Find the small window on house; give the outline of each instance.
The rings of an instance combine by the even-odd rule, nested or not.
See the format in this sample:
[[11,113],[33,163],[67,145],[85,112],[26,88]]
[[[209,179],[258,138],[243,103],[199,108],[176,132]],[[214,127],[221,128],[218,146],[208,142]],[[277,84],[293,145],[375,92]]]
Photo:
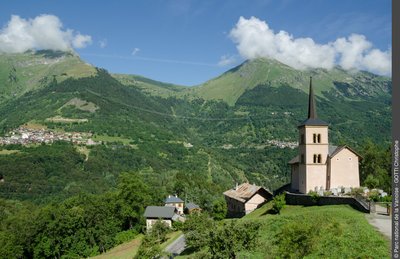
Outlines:
[[313,163],[317,163],[317,156],[318,155],[314,154],[313,159]]
[[317,134],[313,134],[313,143],[316,143],[317,139]]
[[351,162],[352,158],[351,157],[348,158]]
[[321,163],[322,161],[322,157],[320,153],[318,156],[318,163]]
[[317,138],[317,142],[320,143],[321,143],[321,134],[318,134]]

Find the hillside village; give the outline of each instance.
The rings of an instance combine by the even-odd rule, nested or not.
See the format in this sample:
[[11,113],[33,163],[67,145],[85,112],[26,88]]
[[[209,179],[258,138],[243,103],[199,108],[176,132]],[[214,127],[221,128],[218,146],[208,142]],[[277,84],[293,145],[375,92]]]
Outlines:
[[0,145],[20,144],[23,145],[34,144],[38,144],[43,143],[50,144],[56,141],[64,141],[79,145],[95,145],[99,143],[92,140],[93,133],[81,132],[58,132],[42,128],[37,129],[21,126],[16,129],[11,131],[5,136],[0,138]]

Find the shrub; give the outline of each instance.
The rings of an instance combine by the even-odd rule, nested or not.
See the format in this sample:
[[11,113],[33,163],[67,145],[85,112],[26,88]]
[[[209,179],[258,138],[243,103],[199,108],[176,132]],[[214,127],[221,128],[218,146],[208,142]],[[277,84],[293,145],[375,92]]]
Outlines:
[[233,220],[219,227],[214,229],[210,232],[210,236],[208,245],[211,258],[237,258],[240,251],[248,251],[255,248],[257,244],[259,236],[258,232],[261,226],[260,222],[251,222],[249,221],[241,222],[237,220]]
[[189,215],[183,226],[183,230],[185,234],[186,242],[187,246],[192,248],[193,250],[197,251],[207,246],[209,239],[210,232],[215,226],[214,221],[205,213],[194,213],[196,214]]
[[317,192],[313,191],[309,191],[308,194],[310,196],[313,203],[318,203],[320,196]]
[[212,217],[216,220],[221,220],[225,218],[227,213],[227,206],[225,200],[221,199],[214,201],[212,207]]
[[279,254],[284,258],[302,258],[308,254],[313,250],[316,245],[315,239],[319,234],[319,228],[312,223],[303,220],[299,222],[291,222],[283,226],[282,230],[277,234],[276,244],[278,247]]
[[132,229],[131,230],[123,231],[120,232],[116,234],[115,239],[116,244],[121,244],[125,242],[129,241],[133,239],[137,236],[138,232]]
[[368,198],[371,200],[376,202],[379,201],[380,197],[379,192],[376,190],[371,190],[368,194]]
[[285,193],[282,193],[282,194],[275,196],[273,200],[272,209],[275,213],[280,214],[281,209],[283,209],[286,204],[285,195]]
[[351,196],[355,196],[362,195],[364,193],[364,189],[361,187],[357,188],[352,188],[350,194]]

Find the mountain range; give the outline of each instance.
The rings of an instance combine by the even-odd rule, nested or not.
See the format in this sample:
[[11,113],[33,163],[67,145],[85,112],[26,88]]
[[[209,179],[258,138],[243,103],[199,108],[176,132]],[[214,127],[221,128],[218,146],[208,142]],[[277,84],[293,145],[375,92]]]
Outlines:
[[[306,116],[309,80],[311,75],[317,97],[319,117],[330,123],[330,141],[334,144],[346,143],[357,149],[367,138],[382,144],[390,139],[392,79],[361,71],[346,71],[337,66],[331,70],[317,69],[300,71],[272,59],[261,59],[249,60],[217,77],[197,86],[189,87],[160,82],[137,75],[113,74],[85,63],[74,53],[45,50],[20,54],[0,54],[0,134],[5,135],[22,125],[60,132],[87,132],[93,134],[93,139],[104,145],[77,148],[76,152],[85,156],[76,169],[76,175],[87,174],[79,185],[76,180],[60,175],[54,175],[54,185],[62,188],[38,187],[52,175],[44,169],[33,177],[28,177],[27,172],[22,169],[10,172],[10,155],[0,155],[0,171],[9,187],[3,196],[7,198],[16,197],[11,190],[15,193],[27,191],[19,185],[27,179],[36,183],[38,199],[51,195],[70,196],[66,187],[74,183],[80,186],[79,191],[91,184],[89,180],[96,179],[95,183],[98,188],[87,188],[93,193],[115,186],[115,180],[121,171],[139,171],[148,177],[148,181],[161,185],[168,192],[180,192],[207,202],[206,195],[212,195],[232,186],[237,182],[249,181],[274,189],[288,181],[289,173],[287,162],[296,152],[297,126]],[[188,190],[185,186],[191,186],[190,181],[207,184],[210,193],[201,195],[201,188]],[[14,146],[5,148],[19,150],[11,156],[29,156],[34,147],[23,148]]]

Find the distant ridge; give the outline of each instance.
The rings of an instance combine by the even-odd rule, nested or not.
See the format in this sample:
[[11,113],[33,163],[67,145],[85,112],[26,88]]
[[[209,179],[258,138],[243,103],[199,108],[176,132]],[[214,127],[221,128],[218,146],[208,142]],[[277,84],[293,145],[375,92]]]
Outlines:
[[335,91],[340,95],[355,98],[362,96],[378,96],[390,94],[391,84],[391,79],[383,76],[378,76],[368,72],[363,71],[355,72],[350,72],[337,67],[330,70],[323,69],[297,70],[275,60],[263,58],[253,60],[249,60],[217,77],[206,82],[192,89],[194,94],[205,99],[219,99],[224,101],[233,106],[239,98],[245,91],[250,90],[260,85],[269,85],[273,87],[277,87],[285,85],[307,92],[308,82],[309,77],[313,75],[316,96],[324,97],[323,92]]

